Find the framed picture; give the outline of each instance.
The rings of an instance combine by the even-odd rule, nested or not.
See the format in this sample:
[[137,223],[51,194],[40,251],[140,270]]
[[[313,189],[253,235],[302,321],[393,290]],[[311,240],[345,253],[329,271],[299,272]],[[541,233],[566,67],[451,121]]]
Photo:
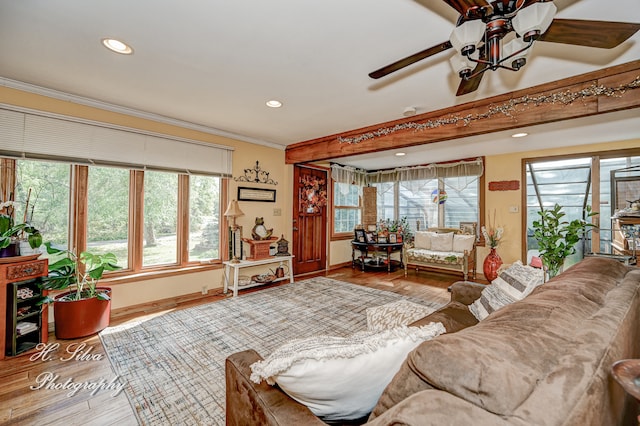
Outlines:
[[397,235],[396,233],[396,242],[398,243],[402,243],[403,241],[403,237],[402,233],[398,233]]
[[381,244],[386,244],[387,242],[387,237],[383,236],[379,236],[377,242]]
[[239,201],[248,201],[271,202],[276,202],[276,190],[274,189],[251,188],[247,187],[238,187],[237,192],[237,197]]
[[460,229],[462,230],[463,234],[478,235],[477,232],[477,222],[460,222]]
[[369,243],[375,243],[376,241],[376,236],[374,233],[370,232],[366,232],[366,242]]
[[365,240],[365,233],[364,229],[355,229],[355,240],[360,242],[364,242]]
[[389,243],[397,243],[397,234],[393,233],[389,234]]
[[371,225],[367,225],[367,231],[372,232],[376,232],[377,230],[377,226],[374,224],[369,224]]

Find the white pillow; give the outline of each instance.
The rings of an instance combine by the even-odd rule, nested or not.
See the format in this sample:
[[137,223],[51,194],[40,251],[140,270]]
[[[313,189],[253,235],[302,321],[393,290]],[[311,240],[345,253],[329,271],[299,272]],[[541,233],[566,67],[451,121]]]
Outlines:
[[414,247],[417,249],[427,249],[427,250],[431,249],[431,236],[436,234],[434,232],[428,231],[416,231],[414,237]]
[[465,251],[472,252],[474,244],[476,238],[475,235],[466,235],[454,234],[453,239],[452,251],[457,252],[464,253]]
[[543,271],[539,269],[524,265],[519,260],[506,269],[488,286],[481,292],[481,297],[469,305],[469,309],[474,316],[480,321],[496,310],[515,301],[522,300],[538,286],[543,284]]
[[453,252],[453,232],[448,233],[438,233],[434,234],[431,238],[431,250],[435,251],[448,252]]
[[481,321],[495,311],[515,301],[515,299],[503,292],[495,285],[491,284],[482,290],[480,298],[474,301],[469,307],[470,311],[478,321]]
[[520,300],[528,295],[538,286],[544,283],[544,273],[542,269],[534,268],[530,266],[522,264],[522,262],[517,261],[502,272],[491,284],[496,285],[501,291],[508,294],[515,299]]
[[257,383],[264,379],[271,384],[277,383],[284,392],[297,401],[305,405],[317,416],[326,421],[351,420],[360,418],[371,412],[385,388],[399,369],[407,354],[421,343],[445,332],[444,326],[440,323],[432,323],[422,327],[404,327],[378,332],[364,331],[348,337],[317,336],[294,340],[283,345],[266,358],[251,365],[251,380]]

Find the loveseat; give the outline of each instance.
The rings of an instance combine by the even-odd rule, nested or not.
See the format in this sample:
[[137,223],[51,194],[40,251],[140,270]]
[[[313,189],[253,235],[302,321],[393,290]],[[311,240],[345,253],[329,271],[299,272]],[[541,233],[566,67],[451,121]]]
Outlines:
[[413,268],[417,271],[421,268],[458,272],[462,274],[462,278],[466,281],[471,270],[473,279],[476,279],[476,263],[475,259],[476,245],[476,234],[465,234],[462,229],[452,228],[439,228],[433,227],[423,231],[416,231],[412,241],[404,245],[403,252],[405,276],[407,276],[409,268]]
[[[452,286],[451,302],[440,310],[417,321],[412,325],[441,320],[448,332],[421,344],[411,352],[384,391],[367,422],[372,425],[454,425],[463,424],[486,425],[612,425],[633,424],[638,406],[611,377],[610,368],[616,360],[640,357],[640,269],[624,265],[614,260],[594,257],[585,259],[536,289],[524,299],[505,306],[478,322],[467,307],[480,296],[483,287],[478,284],[459,282]],[[250,365],[261,358],[254,350],[235,353],[227,359],[226,372],[227,400],[227,425],[299,425],[324,424],[303,405],[291,399],[276,386],[250,382]]]

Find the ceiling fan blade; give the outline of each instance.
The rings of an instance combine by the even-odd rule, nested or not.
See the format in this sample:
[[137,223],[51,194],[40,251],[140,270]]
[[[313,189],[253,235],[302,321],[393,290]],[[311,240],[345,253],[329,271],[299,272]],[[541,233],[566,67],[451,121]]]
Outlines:
[[449,49],[452,47],[451,42],[447,41],[435,46],[424,50],[399,60],[370,73],[369,76],[374,79],[378,79],[399,70],[419,61],[426,58]]
[[542,41],[600,48],[612,48],[617,46],[629,38],[640,29],[640,24],[619,22],[567,19],[554,19],[547,31],[538,39]]
[[[473,92],[477,90],[483,77],[485,73],[481,72],[475,76],[468,79],[462,79],[456,93],[456,96],[461,96]],[[477,64],[477,65],[473,71],[472,75],[478,71],[486,65],[481,64]]]
[[492,5],[488,1],[484,0],[445,0],[443,1],[453,8],[462,16],[466,18],[478,18],[491,13],[493,9]]

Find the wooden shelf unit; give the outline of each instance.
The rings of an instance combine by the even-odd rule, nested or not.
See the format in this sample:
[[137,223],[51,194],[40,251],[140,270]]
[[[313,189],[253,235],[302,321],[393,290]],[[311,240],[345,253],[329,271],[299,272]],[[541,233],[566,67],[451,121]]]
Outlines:
[[[30,352],[39,343],[46,343],[48,338],[48,305],[38,306],[37,303],[47,292],[40,289],[39,285],[43,277],[48,276],[48,260],[36,260],[32,259],[26,260],[18,255],[13,262],[0,263],[0,361],[8,356],[14,356]],[[19,324],[32,323],[36,328],[22,334],[18,333]],[[25,292],[29,296],[24,296]]]

